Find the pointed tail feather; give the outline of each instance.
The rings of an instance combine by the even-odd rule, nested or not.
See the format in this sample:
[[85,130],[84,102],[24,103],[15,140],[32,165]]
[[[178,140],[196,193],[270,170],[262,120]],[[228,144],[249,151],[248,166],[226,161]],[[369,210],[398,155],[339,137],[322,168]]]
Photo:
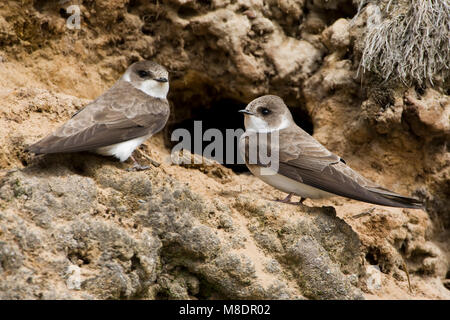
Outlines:
[[389,206],[405,208],[420,209],[424,209],[424,204],[421,200],[396,194],[391,192],[380,192],[373,190],[368,190],[377,196],[377,198],[380,198],[380,204]]

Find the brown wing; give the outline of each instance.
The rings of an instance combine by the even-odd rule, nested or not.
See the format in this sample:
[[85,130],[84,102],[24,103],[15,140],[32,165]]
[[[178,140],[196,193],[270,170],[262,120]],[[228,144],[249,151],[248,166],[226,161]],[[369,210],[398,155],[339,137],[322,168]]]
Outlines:
[[[279,164],[288,164],[294,167],[298,164],[303,168],[318,171],[323,170],[326,166],[343,161],[340,157],[332,153],[328,150],[316,140],[300,128],[292,126],[279,132],[278,141],[275,136],[271,136],[275,133],[258,133],[254,131],[247,131],[241,136],[240,143],[240,148],[242,155],[248,164],[252,149],[256,149],[253,154],[265,154],[268,152],[272,154],[278,154],[278,160]],[[262,166],[266,165],[259,159],[253,159],[252,164],[256,164]],[[284,145],[281,150],[278,148],[279,144]],[[272,145],[271,141],[276,143]]]
[[[270,147],[270,139],[262,139],[259,143],[259,147],[272,149],[272,152],[279,152],[278,173],[307,185],[338,195],[366,202],[388,206],[412,208],[420,208],[422,205],[420,201],[413,198],[405,197],[385,189],[368,180],[346,165],[344,161],[338,156],[330,152],[316,140],[298,127],[290,127],[290,128],[280,131],[279,142],[284,147],[279,151],[277,146]],[[264,144],[266,140],[267,145]]]
[[72,118],[50,135],[28,148],[32,153],[46,153],[73,152],[92,150],[101,147],[156,133],[162,129],[167,121],[169,114],[169,106],[167,100],[150,97],[127,82],[119,80],[114,86],[97,99],[75,114]]

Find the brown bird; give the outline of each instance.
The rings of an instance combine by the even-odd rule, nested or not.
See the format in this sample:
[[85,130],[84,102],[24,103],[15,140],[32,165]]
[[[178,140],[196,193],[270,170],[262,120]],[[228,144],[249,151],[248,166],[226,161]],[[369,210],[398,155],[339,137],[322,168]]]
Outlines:
[[28,150],[36,154],[61,153],[70,152],[89,151],[108,156],[114,156],[122,162],[131,157],[134,162],[134,169],[147,169],[138,164],[132,156],[132,152],[147,139],[162,129],[168,120],[170,109],[166,97],[169,90],[168,73],[164,67],[151,61],[140,61],[131,65],[120,79],[108,90],[95,100],[73,115],[72,118],[50,135],[29,147]]
[[[266,183],[289,194],[282,202],[289,203],[292,196],[297,195],[301,197],[300,203],[307,198],[325,198],[337,195],[365,202],[387,206],[419,209],[423,207],[420,200],[400,195],[384,188],[365,178],[348,166],[343,159],[331,152],[306,132],[296,125],[289,110],[281,98],[273,95],[267,95],[258,98],[249,103],[245,110],[240,110],[245,116],[245,124],[246,132],[240,137],[240,149],[247,166],[252,173]],[[256,157],[249,157],[253,154],[257,154],[263,149],[273,161],[270,165]],[[272,139],[270,135],[276,135],[277,139]],[[277,142],[272,145],[272,140]]]

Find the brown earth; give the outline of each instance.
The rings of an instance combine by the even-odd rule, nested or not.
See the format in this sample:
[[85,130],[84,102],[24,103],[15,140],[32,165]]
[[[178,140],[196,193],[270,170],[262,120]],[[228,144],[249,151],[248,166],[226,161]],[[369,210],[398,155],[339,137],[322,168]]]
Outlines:
[[[66,2],[24,0],[0,3],[0,278],[0,297],[10,299],[35,298],[288,298],[449,299],[450,217],[450,154],[447,149],[450,135],[450,102],[444,88],[406,88],[399,85],[382,85],[375,77],[357,75],[364,25],[364,13],[350,23],[357,10],[350,1],[169,1],[157,2],[117,0]],[[243,125],[240,116],[234,113],[236,108],[267,92],[282,96],[300,124],[313,126],[314,137],[368,178],[397,192],[426,199],[426,211],[386,208],[340,198],[320,201],[307,200],[304,206],[292,206],[269,201],[285,196],[247,173],[239,174],[218,164],[184,167],[170,164],[168,135],[174,127],[217,106],[234,110],[225,120],[235,127]],[[153,59],[170,69],[172,116],[166,132],[151,139],[140,149],[163,164],[146,172],[126,172],[129,163],[121,164],[111,159],[88,154],[35,157],[24,152],[24,147],[49,133],[113,83],[129,64],[140,59]],[[81,4],[81,30],[67,30],[65,8],[71,4]],[[409,291],[405,265],[409,271],[411,286]]]

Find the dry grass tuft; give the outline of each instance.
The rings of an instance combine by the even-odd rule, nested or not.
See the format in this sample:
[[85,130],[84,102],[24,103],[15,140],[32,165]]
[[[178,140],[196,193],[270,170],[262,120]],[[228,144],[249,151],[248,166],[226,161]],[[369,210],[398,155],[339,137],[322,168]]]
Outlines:
[[359,4],[358,16],[363,10],[367,15],[367,30],[364,41],[364,48],[359,68],[373,72],[387,80],[399,80],[408,85],[415,84],[419,85],[432,84],[435,80],[445,81],[449,77],[450,57],[450,2],[445,0],[358,0]]

